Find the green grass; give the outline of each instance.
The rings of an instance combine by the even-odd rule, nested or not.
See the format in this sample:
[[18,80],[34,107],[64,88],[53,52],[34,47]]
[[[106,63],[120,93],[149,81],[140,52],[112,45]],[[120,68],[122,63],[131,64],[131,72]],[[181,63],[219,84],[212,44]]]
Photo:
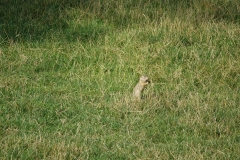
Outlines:
[[[236,0],[195,1],[187,0],[182,1],[170,0],[163,1],[151,0],[108,1],[102,0],[91,0],[82,2],[50,0],[21,2],[16,0],[2,0],[0,4],[0,136],[0,159],[136,159],[238,159],[240,155],[240,27],[240,2]],[[132,91],[142,73],[148,75],[153,83],[144,91],[144,100],[140,102],[132,101]]]

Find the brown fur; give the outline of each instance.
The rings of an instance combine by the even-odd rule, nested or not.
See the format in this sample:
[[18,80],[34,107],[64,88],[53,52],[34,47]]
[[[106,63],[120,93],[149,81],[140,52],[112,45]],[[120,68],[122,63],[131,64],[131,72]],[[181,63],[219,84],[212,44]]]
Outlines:
[[146,86],[150,83],[149,78],[146,76],[141,76],[139,81],[137,85],[135,87],[133,91],[133,95],[134,99],[139,100],[141,100],[143,91]]

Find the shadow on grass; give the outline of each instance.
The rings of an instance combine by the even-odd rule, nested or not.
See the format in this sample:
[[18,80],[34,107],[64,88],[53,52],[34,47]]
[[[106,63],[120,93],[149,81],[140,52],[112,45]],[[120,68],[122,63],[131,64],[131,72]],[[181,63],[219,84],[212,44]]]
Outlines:
[[[99,35],[106,33],[105,27],[102,27],[101,20],[110,22],[117,26],[123,26],[128,25],[131,23],[144,23],[143,20],[147,16],[150,20],[154,20],[157,17],[161,17],[166,11],[174,17],[177,15],[179,10],[186,10],[190,8],[196,11],[195,16],[199,21],[210,18],[216,20],[225,20],[236,23],[240,23],[240,14],[237,7],[240,3],[236,1],[225,1],[207,2],[209,1],[195,2],[192,0],[185,0],[181,1],[173,0],[160,1],[156,0],[144,0],[140,1],[134,0],[124,2],[101,0],[41,0],[0,0],[0,44],[18,41],[40,41],[46,38],[49,34],[54,33],[61,35],[63,34],[67,41],[73,41],[79,38],[83,41],[91,40],[96,41]],[[72,29],[67,22],[68,18],[72,18],[67,16],[66,11],[72,8],[81,8],[86,15],[91,14],[98,18],[92,23],[81,24]],[[136,15],[132,13],[136,11]],[[163,12],[158,12],[160,10]]]
[[100,21],[87,22],[83,24],[79,24],[73,27],[69,25],[67,21],[69,17],[67,17],[66,11],[71,8],[76,8],[84,5],[88,2],[85,0],[80,1],[78,0],[70,0],[72,1],[64,0],[34,0],[0,0],[0,44],[15,42],[20,42],[18,41],[27,42],[42,41],[47,37],[52,34],[56,35],[57,39],[60,34],[60,38],[64,38],[68,41],[73,41],[77,39],[84,41],[86,41],[90,39],[95,40],[97,39],[99,34],[104,34],[104,30],[102,26]]

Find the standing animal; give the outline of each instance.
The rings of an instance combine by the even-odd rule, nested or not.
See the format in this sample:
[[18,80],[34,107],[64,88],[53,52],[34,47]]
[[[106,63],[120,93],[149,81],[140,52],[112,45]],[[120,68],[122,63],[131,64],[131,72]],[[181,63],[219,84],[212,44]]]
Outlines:
[[142,98],[142,94],[144,89],[150,82],[149,78],[146,76],[141,76],[139,81],[137,85],[134,87],[133,91],[133,95],[134,99],[139,100],[143,99]]

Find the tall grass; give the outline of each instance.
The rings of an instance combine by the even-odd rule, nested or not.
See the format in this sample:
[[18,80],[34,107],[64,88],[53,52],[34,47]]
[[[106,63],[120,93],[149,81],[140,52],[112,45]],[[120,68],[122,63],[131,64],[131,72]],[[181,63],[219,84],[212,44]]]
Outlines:
[[[240,7],[239,0],[193,1],[188,0],[180,1],[171,0],[157,1],[153,0],[107,1],[102,0],[86,1],[30,1],[22,2],[14,0],[9,1],[3,0],[0,4],[0,142],[0,159],[238,159],[240,151],[240,96]],[[152,84],[144,91],[144,99],[140,102],[132,101],[132,91],[141,74],[146,74],[151,78]]]

